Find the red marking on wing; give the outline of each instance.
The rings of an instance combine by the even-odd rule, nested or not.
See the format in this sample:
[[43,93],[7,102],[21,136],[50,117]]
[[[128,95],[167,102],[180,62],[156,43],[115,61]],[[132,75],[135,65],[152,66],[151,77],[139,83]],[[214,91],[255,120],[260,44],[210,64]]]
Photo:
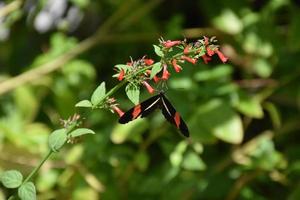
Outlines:
[[180,122],[180,116],[178,112],[176,112],[174,118],[174,120],[176,124],[177,128],[179,128]]
[[140,104],[136,106],[135,105],[132,115],[133,119],[136,119],[139,115],[141,112],[141,105]]

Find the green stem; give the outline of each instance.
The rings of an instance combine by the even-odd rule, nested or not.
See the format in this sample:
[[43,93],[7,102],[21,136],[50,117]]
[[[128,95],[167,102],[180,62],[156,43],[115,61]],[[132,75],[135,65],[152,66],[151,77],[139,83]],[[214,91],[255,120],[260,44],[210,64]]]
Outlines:
[[32,172],[28,175],[22,184],[25,184],[27,182],[37,173],[44,163],[50,156],[53,152],[54,151],[50,150],[49,151],[46,155],[41,161],[38,166],[36,166]]

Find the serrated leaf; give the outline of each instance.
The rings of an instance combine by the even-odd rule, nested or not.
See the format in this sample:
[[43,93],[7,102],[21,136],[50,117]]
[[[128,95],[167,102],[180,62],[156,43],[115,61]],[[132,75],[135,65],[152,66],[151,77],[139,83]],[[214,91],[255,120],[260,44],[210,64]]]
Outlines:
[[156,54],[160,57],[163,57],[164,55],[160,47],[156,45],[152,45],[154,46],[154,50]]
[[48,144],[51,150],[54,150],[52,151],[57,152],[65,143],[67,139],[67,136],[66,129],[58,129],[51,133],[48,140]]
[[18,189],[18,195],[21,199],[22,200],[36,200],[36,190],[34,184],[32,182],[28,182],[24,184]]
[[133,102],[136,106],[139,102],[140,88],[137,86],[132,84],[128,84],[126,87],[125,92],[126,90],[126,94],[132,103]]
[[77,107],[92,107],[92,103],[88,100],[83,100],[79,102],[74,106]]
[[77,137],[87,134],[95,134],[95,132],[93,130],[85,128],[78,128],[74,130],[69,134],[71,137]]
[[94,106],[99,104],[103,99],[105,95],[106,91],[105,86],[105,82],[102,82],[96,89],[93,93],[91,97],[91,102],[93,106],[94,104]]
[[19,171],[15,170],[8,170],[1,174],[1,178],[0,178],[3,185],[7,188],[16,188],[20,186],[22,184],[23,178],[22,174]]
[[150,79],[153,79],[154,76],[161,71],[162,67],[162,64],[160,62],[156,62],[158,63],[153,64],[153,66],[151,70]]

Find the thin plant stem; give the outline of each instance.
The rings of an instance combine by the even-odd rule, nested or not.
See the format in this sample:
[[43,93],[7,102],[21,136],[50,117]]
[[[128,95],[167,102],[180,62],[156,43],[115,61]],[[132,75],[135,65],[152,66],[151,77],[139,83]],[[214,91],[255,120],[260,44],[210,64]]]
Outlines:
[[26,178],[22,184],[24,184],[30,180],[39,170],[45,162],[51,155],[53,152],[54,151],[50,150],[49,151],[46,155],[41,161],[38,166],[36,166],[33,170]]

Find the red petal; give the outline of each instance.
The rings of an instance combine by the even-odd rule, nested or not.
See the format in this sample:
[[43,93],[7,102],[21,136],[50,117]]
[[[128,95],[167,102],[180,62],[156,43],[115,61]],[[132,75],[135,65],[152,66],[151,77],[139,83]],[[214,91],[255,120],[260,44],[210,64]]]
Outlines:
[[228,58],[220,51],[217,49],[216,52],[218,56],[223,63],[227,62]]
[[181,56],[181,59],[186,60],[188,62],[193,63],[191,64],[196,64],[197,60],[198,59],[194,59],[187,56]]
[[120,108],[115,105],[113,107],[112,105],[112,109],[119,115],[120,118],[124,113]]
[[148,66],[153,64],[154,62],[154,60],[150,59],[144,59],[145,64]]
[[215,53],[211,48],[207,46],[206,49],[208,57],[209,56],[213,56]]
[[184,49],[183,53],[186,55],[186,54],[190,54],[189,53],[190,46],[188,44]]
[[164,47],[169,48],[173,47],[173,46],[181,44],[181,41],[177,40],[174,41],[168,40],[162,43]]
[[142,82],[143,84],[146,88],[150,94],[153,94],[155,90],[152,88],[150,84],[149,84],[145,81]]
[[208,64],[209,61],[211,61],[211,57],[209,57],[205,54],[202,56],[201,56],[205,64]]
[[174,68],[174,69],[177,73],[181,71],[182,69],[182,67],[177,64],[177,60],[175,59],[172,60],[172,64]]
[[162,79],[164,80],[168,80],[168,79],[170,75],[170,74],[167,69],[167,65],[165,63],[163,67],[163,72]]
[[125,73],[123,69],[122,68],[119,74],[118,79],[120,81],[122,81],[124,77],[124,75]]

